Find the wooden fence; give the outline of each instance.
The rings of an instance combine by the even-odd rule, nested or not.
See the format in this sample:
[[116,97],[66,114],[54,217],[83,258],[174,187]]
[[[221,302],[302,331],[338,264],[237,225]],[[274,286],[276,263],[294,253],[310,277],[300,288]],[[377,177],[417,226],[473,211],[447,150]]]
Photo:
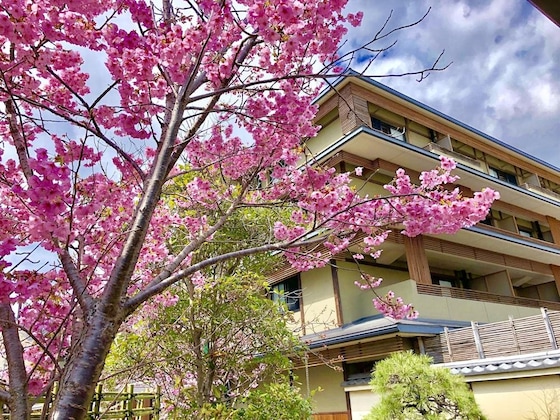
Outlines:
[[509,320],[481,325],[473,321],[469,327],[453,330],[445,330],[442,334],[424,340],[425,351],[434,358],[434,363],[452,362],[523,354],[560,349],[560,311],[551,311],[541,308],[541,315],[515,319],[509,318]]
[[[159,415],[161,407],[160,392],[159,388],[155,392],[135,391],[133,385],[129,385],[120,392],[111,392],[103,391],[102,386],[98,384],[88,414],[88,419],[110,419],[133,420],[159,420]],[[45,407],[46,397],[34,399],[33,411],[31,417],[32,420],[47,418],[50,407]],[[9,420],[11,415],[3,412],[2,419]]]
[[313,420],[350,420],[350,416],[348,412],[335,412],[331,413],[323,413],[313,414],[312,419]]

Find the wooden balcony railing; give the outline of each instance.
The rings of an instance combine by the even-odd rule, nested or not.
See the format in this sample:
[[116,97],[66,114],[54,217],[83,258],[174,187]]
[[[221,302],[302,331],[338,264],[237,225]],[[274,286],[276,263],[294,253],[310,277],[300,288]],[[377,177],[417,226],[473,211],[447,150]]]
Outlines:
[[426,338],[424,344],[426,352],[433,357],[435,363],[465,361],[469,360],[519,355],[560,349],[560,312],[554,311],[548,311],[543,308],[542,314],[529,317],[520,318],[480,325],[473,322],[470,327],[453,330],[446,330],[438,336]]
[[417,284],[417,292],[420,294],[469,300],[504,304],[537,308],[544,307],[548,309],[560,311],[560,302],[556,302],[513,296],[506,296],[480,291],[450,287],[444,287],[437,285]]
[[519,186],[527,190],[538,193],[539,194],[544,195],[557,201],[560,201],[560,194],[556,193],[553,191],[543,187],[533,185],[526,183],[524,183]]

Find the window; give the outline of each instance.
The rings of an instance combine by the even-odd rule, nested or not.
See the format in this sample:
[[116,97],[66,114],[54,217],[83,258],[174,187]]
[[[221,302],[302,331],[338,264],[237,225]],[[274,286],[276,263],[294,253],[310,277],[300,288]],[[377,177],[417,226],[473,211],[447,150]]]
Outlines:
[[539,239],[544,240],[543,232],[540,225],[538,221],[530,221],[519,218],[516,218],[519,234],[522,236],[530,238],[535,238]]
[[453,275],[449,274],[444,274],[435,272],[431,272],[432,284],[438,285],[444,287],[465,288],[469,285],[472,275],[464,270],[455,270]]
[[508,183],[514,185],[518,185],[516,176],[514,174],[508,173],[492,167],[489,167],[489,175],[500,180]]
[[373,360],[369,361],[365,361],[348,363],[343,364],[343,369],[345,381],[370,381],[371,379],[372,371],[374,370],[375,366],[379,360]]
[[523,228],[519,227],[519,234],[522,236],[530,238],[533,237],[533,233],[532,230],[525,228]]
[[398,140],[405,141],[404,130],[400,131],[398,128],[391,125],[376,118],[372,117],[371,122],[372,120],[372,127],[376,130],[380,131]]
[[432,280],[432,284],[439,285],[443,287],[459,287],[459,283],[456,278],[452,276],[435,273],[431,273]]
[[274,285],[271,288],[270,294],[273,301],[286,306],[289,311],[294,312],[299,311],[300,307],[300,297],[301,291],[299,275],[296,275]]

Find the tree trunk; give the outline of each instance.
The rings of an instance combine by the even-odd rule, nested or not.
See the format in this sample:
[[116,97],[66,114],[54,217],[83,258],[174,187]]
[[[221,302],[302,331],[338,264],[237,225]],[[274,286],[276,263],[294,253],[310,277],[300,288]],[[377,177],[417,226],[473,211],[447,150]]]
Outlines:
[[23,357],[23,347],[20,340],[19,333],[13,310],[9,303],[0,303],[0,328],[2,335],[8,366],[10,400],[8,404],[10,411],[10,420],[27,420],[30,416],[30,408],[28,394],[28,379]]
[[84,322],[84,330],[81,336],[71,351],[70,358],[65,367],[61,378],[59,388],[51,415],[51,420],[81,420],[86,418],[97,383],[103,369],[106,357],[117,332],[122,322],[122,318],[108,317],[102,310],[98,309]]

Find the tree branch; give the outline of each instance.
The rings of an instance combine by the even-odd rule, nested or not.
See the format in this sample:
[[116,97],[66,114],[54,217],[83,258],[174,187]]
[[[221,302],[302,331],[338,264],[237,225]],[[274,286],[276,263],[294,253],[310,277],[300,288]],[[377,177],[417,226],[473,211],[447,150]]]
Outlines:
[[3,404],[5,404],[9,406],[11,402],[11,396],[9,392],[4,390],[1,390],[0,388],[0,405]]
[[19,332],[15,320],[15,316],[12,308],[8,302],[2,302],[0,305],[0,326],[5,350],[8,367],[9,385],[11,399],[11,403],[10,407],[14,418],[25,418],[29,415],[28,398],[28,377],[23,356],[24,350],[19,336]]
[[172,285],[205,268],[230,259],[238,258],[264,252],[273,251],[282,251],[294,247],[307,246],[319,243],[325,241],[325,236],[321,235],[312,239],[306,240],[283,242],[258,246],[235,251],[211,257],[177,272],[156,284],[153,284],[149,289],[145,289],[129,299],[124,306],[127,314],[132,313],[137,307],[150,298],[162,292]]
[[18,128],[16,120],[18,115],[16,108],[15,101],[10,97],[5,103],[7,114],[7,118],[9,122],[10,131],[16,150],[21,169],[26,179],[28,180],[32,177],[33,173],[29,165],[27,150],[27,145],[23,134]]
[[83,313],[87,314],[94,304],[94,300],[87,290],[86,284],[81,277],[77,268],[67,250],[65,249],[59,252],[59,256],[65,272],[71,285]]
[[102,132],[93,117],[90,121],[94,126],[94,127],[89,123],[75,119],[70,116],[65,114],[38,101],[30,98],[7,92],[9,94],[14,98],[48,112],[53,114],[72,124],[85,129],[88,132],[99,138],[103,142],[116,151],[119,156],[132,166],[143,180],[146,176],[140,167],[128,153],[127,153],[119,146]]
[[[182,120],[184,109],[193,98],[189,97],[206,81],[206,75],[203,71],[193,81],[189,80],[185,82],[178,94],[169,118],[169,127],[163,134],[163,139],[159,147],[148,182],[135,213],[131,231],[115,264],[113,271],[105,289],[103,301],[108,307],[117,307],[119,303],[131,277],[140,253],[153,213],[161,195],[161,189],[169,173],[181,155],[188,142],[184,142],[181,147],[177,147],[175,143]],[[246,59],[254,45],[255,39],[251,38],[243,45],[238,57],[242,61]],[[204,112],[189,131],[191,137],[198,131],[208,116],[210,108],[208,112]],[[222,95],[217,93],[210,102],[209,107],[213,107]],[[229,83],[231,78],[223,82]]]

